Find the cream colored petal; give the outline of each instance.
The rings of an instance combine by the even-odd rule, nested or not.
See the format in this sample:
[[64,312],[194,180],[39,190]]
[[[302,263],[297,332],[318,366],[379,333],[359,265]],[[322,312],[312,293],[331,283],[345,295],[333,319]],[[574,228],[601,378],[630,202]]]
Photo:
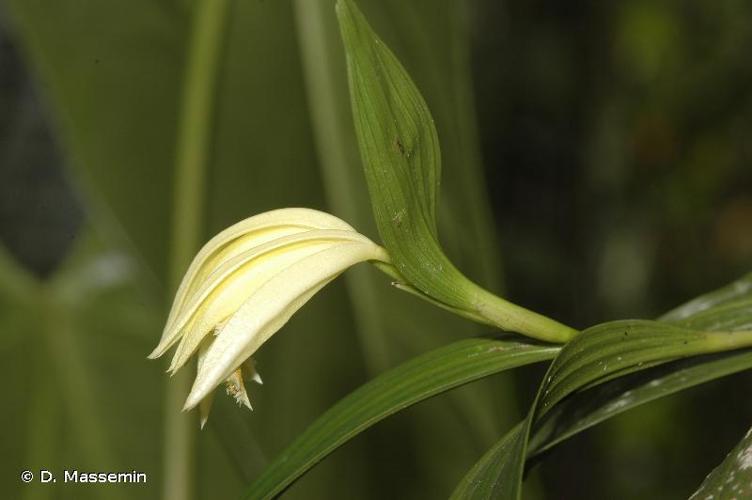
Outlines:
[[194,259],[186,274],[176,295],[175,304],[181,304],[189,294],[187,288],[200,274],[200,270],[213,267],[212,263],[230,257],[226,253],[240,253],[245,249],[275,238],[279,232],[289,231],[294,232],[315,229],[325,229],[354,230],[350,225],[340,219],[325,212],[304,208],[285,208],[261,213],[243,220],[220,232],[208,242],[204,246]]
[[[274,319],[265,325],[263,330],[258,333],[259,336],[268,338],[281,328],[294,313],[320,290],[336,277],[336,276],[315,286],[291,303],[286,309],[289,313]],[[196,406],[197,397],[190,403],[190,394],[183,409],[184,411],[189,410]],[[246,350],[248,360],[253,354],[255,350],[250,348]],[[199,378],[198,372],[191,393],[192,394]],[[260,377],[253,378],[260,384]],[[216,385],[207,393],[213,395],[213,389]],[[207,398],[199,400],[200,404]]]
[[203,281],[199,287],[186,302],[182,312],[173,323],[174,328],[182,328],[214,289],[233,273],[261,267],[259,264],[270,263],[270,268],[279,267],[275,259],[302,251],[306,251],[309,245],[317,242],[326,243],[333,243],[339,240],[350,240],[361,241],[366,238],[354,231],[332,230],[310,230],[283,236],[248,249],[224,261]]
[[[214,393],[212,392],[202,399],[199,404],[200,422],[201,429],[203,429],[208,419],[211,408],[213,403]],[[197,366],[200,367],[204,364],[206,357],[206,353],[212,340],[208,339],[203,342],[199,349]]]
[[[221,257],[234,254],[266,243],[288,235],[306,231],[310,229],[292,226],[282,226],[278,227],[258,229],[249,233],[237,236],[234,240],[225,244],[203,260],[201,266],[193,266],[199,259],[200,254],[195,258],[191,267],[184,277],[179,288],[172,306],[159,344],[148,357],[153,359],[160,356],[178,340],[181,332],[178,323],[186,315],[186,307],[191,303],[191,299],[207,278],[222,262]],[[209,247],[210,242],[204,248]]]
[[209,277],[191,299],[191,304],[185,308],[185,317],[175,322],[175,328],[182,328],[188,322],[170,368],[173,373],[187,361],[203,338],[219,324],[231,316],[256,290],[273,276],[296,262],[327,248],[348,241],[369,242],[365,237],[352,231],[326,230],[313,230],[287,236],[248,251],[224,263]]
[[362,241],[346,241],[322,250],[293,264],[274,276],[258,288],[229,319],[206,353],[206,360],[199,368],[196,379],[185,405],[186,409],[193,408],[247,359],[272,335],[288,321],[290,317],[322,287],[350,266],[368,260],[388,261],[388,257],[382,248],[362,236]]
[[313,229],[332,229],[348,231],[354,231],[352,227],[340,219],[324,212],[302,208],[286,208],[263,213],[244,220],[222,231],[208,242],[195,257],[178,288],[161,340],[149,357],[154,358],[160,356],[178,340],[180,331],[174,324],[182,314],[185,307],[196,288],[200,287],[204,279],[209,275],[224,261],[255,247],[283,236]]

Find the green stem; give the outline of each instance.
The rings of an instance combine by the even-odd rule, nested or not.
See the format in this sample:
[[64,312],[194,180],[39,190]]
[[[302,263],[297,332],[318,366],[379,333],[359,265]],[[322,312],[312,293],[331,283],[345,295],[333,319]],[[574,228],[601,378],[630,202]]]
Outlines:
[[711,353],[728,351],[743,348],[747,348],[752,347],[752,331],[720,331],[716,332],[709,332],[706,338],[702,343],[704,348],[702,353]]
[[[215,89],[229,0],[199,0],[193,15],[193,23],[183,90],[181,116],[177,138],[172,235],[171,243],[170,276],[171,290],[175,290],[201,241],[203,225],[205,175],[209,152],[212,113],[215,100]],[[190,500],[192,493],[195,420],[182,413],[183,402],[190,388],[190,376],[185,370],[169,380],[166,390],[164,469],[164,498],[171,500]]]
[[373,261],[374,266],[395,280],[394,285],[399,289],[417,296],[435,305],[458,315],[477,322],[486,324],[548,342],[565,343],[577,335],[578,331],[543,315],[529,310],[505,300],[483,289],[470,281],[467,282],[467,287],[474,295],[475,310],[464,310],[445,304],[438,300],[431,297],[409,284],[391,263],[380,261]]
[[566,343],[578,334],[577,330],[556,321],[548,317],[507,301],[477,286],[475,293],[476,313],[487,320],[492,324],[504,330],[523,334],[544,341],[558,343]]

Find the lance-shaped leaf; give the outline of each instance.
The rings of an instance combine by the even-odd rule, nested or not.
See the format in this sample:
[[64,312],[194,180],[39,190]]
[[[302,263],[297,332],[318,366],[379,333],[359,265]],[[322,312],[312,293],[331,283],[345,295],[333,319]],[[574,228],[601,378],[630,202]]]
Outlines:
[[550,359],[560,350],[556,346],[526,343],[510,339],[477,338],[460,341],[426,353],[388,371],[364,385],[340,401],[312,424],[268,466],[262,474],[251,486],[246,495],[248,499],[272,498],[281,493],[291,484],[334,450],[379,421],[414,404],[459,386],[502,371],[524,365]]
[[465,317],[474,317],[500,328],[551,341],[566,341],[576,333],[573,329],[506,301],[488,292],[467,279],[446,256],[441,247],[437,233],[436,214],[441,168],[439,142],[433,119],[422,96],[402,65],[371,28],[352,0],[338,0],[337,11],[347,58],[348,73],[355,128],[373,209],[379,232],[398,272],[409,287],[413,287],[427,298],[439,302],[451,310],[463,311]]
[[524,464],[508,458],[524,455],[526,443],[527,419],[518,424],[481,457],[467,474],[463,478],[451,496],[451,500],[457,500],[501,498],[502,499],[513,498],[517,495],[519,486],[519,478]]
[[464,299],[456,296],[460,291],[446,287],[442,280],[430,278],[457,273],[439,247],[436,226],[436,212],[440,175],[440,154],[437,133],[427,105],[402,65],[372,30],[362,14],[351,1],[338,2],[338,13],[347,56],[355,126],[377,224],[387,247],[393,250],[396,265],[409,281],[422,289],[432,290],[444,301],[452,305],[460,305]]

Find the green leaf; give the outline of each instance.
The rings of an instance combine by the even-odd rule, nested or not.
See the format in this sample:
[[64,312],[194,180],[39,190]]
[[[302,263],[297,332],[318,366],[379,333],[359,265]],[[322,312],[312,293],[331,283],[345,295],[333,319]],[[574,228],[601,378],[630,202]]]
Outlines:
[[572,436],[606,420],[638,406],[692,387],[735,373],[752,368],[752,350],[746,349],[740,351],[689,358],[673,362],[617,379],[571,396],[558,404],[537,424],[530,442],[529,458],[539,455]]
[[279,494],[297,479],[334,450],[358,434],[379,421],[418,402],[472,381],[508,369],[553,358],[558,351],[558,347],[517,342],[512,340],[480,339],[467,339],[424,354],[387,372],[361,387],[339,402],[318,419],[279,455],[253,484],[247,493],[246,498],[268,498]]
[[[512,429],[487,452],[483,456],[464,477],[451,496],[451,500],[470,499],[507,498],[514,498],[517,491],[519,480],[523,473],[524,462],[510,460],[506,458],[524,455],[527,428],[526,419]],[[484,478],[496,478],[496,480],[488,480]]]
[[402,65],[371,28],[352,0],[338,0],[337,11],[346,53],[351,100],[355,129],[378,230],[398,271],[410,285],[449,308],[465,311],[465,317],[479,317],[486,322],[503,329],[518,332],[547,341],[562,342],[572,337],[576,331],[547,318],[510,303],[488,292],[467,279],[446,256],[438,241],[436,214],[440,175],[440,155],[438,138],[432,117],[422,96]]
[[[538,423],[531,441],[529,457],[540,454],[573,435],[632,408],[697,385],[748,369],[752,369],[752,349],[735,351],[680,360],[614,380],[585,391],[575,394],[556,405],[553,410]],[[664,315],[662,319],[670,320],[699,329],[752,330],[752,275],[748,275],[725,287],[697,298]]]
[[[517,428],[508,434],[471,469],[458,487],[458,492],[468,484],[477,484],[478,491],[493,491],[502,481],[506,484],[504,498],[519,498],[525,461],[576,433],[635,406],[691,386],[752,366],[752,350],[748,349],[716,355],[679,360],[688,357],[752,346],[752,332],[746,330],[752,320],[752,305],[748,295],[747,276],[738,282],[716,292],[703,296],[672,312],[673,323],[635,320],[611,322],[589,328],[563,348],[548,370],[529,415],[521,424],[525,429],[521,446],[501,446],[502,442],[519,439]],[[697,328],[709,328],[724,324],[728,331],[717,332],[686,328],[687,323]],[[510,470],[517,471],[516,479],[510,483]]]
[[717,498],[736,498],[740,499],[752,497],[752,429],[750,429],[741,441],[728,455],[721,464],[708,475],[699,488],[690,498],[690,500],[697,500]]
[[440,176],[440,159],[439,142],[433,120],[422,96],[399,61],[373,31],[362,14],[352,1],[346,0],[337,3],[337,11],[346,52],[352,106],[356,133],[378,229],[400,272],[412,283],[429,294],[451,305],[462,306],[466,298],[444,283],[448,274],[455,280],[463,281],[461,275],[448,260],[439,246],[436,224],[436,213]]
[[[372,13],[374,24],[385,30],[385,38],[399,52],[432,109],[439,135],[443,137],[441,154],[448,164],[462,167],[442,171],[444,183],[437,225],[447,252],[459,266],[488,284],[498,284],[499,249],[495,245],[487,194],[484,187],[471,89],[472,83],[467,61],[470,53],[464,4],[449,0],[421,0],[406,4],[400,0],[360,0],[363,8]],[[377,233],[363,170],[352,167],[361,163],[352,118],[346,75],[346,61],[334,7],[337,0],[295,0],[295,6],[302,61],[318,156],[328,202],[333,212],[367,235]],[[379,311],[396,307],[416,313],[415,301],[408,301],[382,286],[381,278],[366,269],[354,269],[345,275],[351,300],[358,318],[359,334],[366,344],[369,367],[379,372],[388,367],[389,352],[395,349],[387,336],[388,321]],[[457,335],[457,324],[446,328]],[[437,73],[445,74],[446,78],[434,78]],[[388,15],[398,9],[400,16]]]
[[684,328],[657,321],[637,320],[625,320],[606,323],[589,328],[564,348],[552,365],[541,388],[542,392],[538,402],[536,418],[540,418],[557,403],[577,391],[589,388],[609,380],[680,358],[725,351],[752,345],[752,331],[724,332],[711,332]]
[[719,320],[729,319],[735,320],[741,317],[746,317],[748,322],[752,323],[752,318],[749,314],[740,316],[732,314],[722,314],[718,308],[726,307],[739,300],[752,299],[752,272],[719,289],[696,298],[664,314],[660,319],[666,321],[683,323],[687,326],[694,326],[710,328],[717,328],[714,324],[706,320],[699,324],[700,318],[703,318],[705,313],[715,316]]

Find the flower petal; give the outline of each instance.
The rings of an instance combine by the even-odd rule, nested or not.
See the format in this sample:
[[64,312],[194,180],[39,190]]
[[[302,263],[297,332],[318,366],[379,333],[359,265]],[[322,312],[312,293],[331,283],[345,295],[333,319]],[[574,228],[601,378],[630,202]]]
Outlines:
[[355,231],[352,227],[340,219],[324,212],[303,208],[286,208],[259,214],[237,223],[222,231],[205,244],[191,263],[177,291],[161,340],[149,357],[153,359],[160,356],[180,338],[180,329],[175,327],[176,321],[183,316],[185,307],[195,291],[212,272],[226,260],[264,243],[282,236],[315,229],[336,229],[346,231]]
[[361,235],[358,240],[338,242],[298,261],[282,270],[260,286],[228,320],[208,349],[205,360],[199,367],[196,379],[185,405],[185,409],[193,408],[247,359],[267,340],[287,322],[291,316],[319,290],[347,268],[357,263],[369,260],[389,261],[385,250]]
[[273,276],[298,261],[329,247],[349,241],[363,242],[368,240],[361,235],[352,231],[332,230],[311,230],[286,236],[246,251],[223,263],[205,280],[200,289],[196,291],[186,307],[182,316],[174,323],[174,327],[180,330],[185,330],[169,370],[174,373],[189,359],[203,338],[213,330],[218,332],[222,329],[217,327],[230,317],[256,290]]
[[[203,429],[208,419],[211,408],[213,403],[214,393],[212,392],[202,399],[199,404],[200,424],[201,429]],[[200,345],[198,356],[198,365],[200,368],[204,364],[210,340],[206,340]]]

